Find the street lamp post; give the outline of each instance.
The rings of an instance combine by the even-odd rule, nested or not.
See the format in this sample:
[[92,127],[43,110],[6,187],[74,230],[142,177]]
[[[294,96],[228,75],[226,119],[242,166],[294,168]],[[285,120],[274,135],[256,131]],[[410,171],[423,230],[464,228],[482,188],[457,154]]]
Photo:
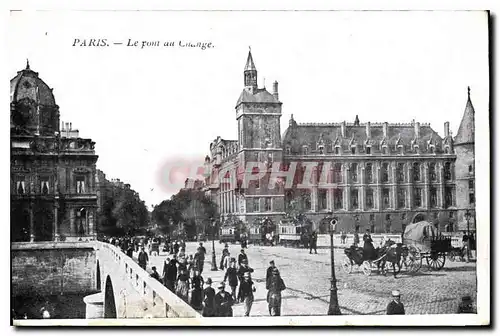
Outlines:
[[341,315],[341,313],[338,302],[337,289],[335,272],[334,259],[334,251],[333,234],[338,220],[329,216],[330,224],[329,226],[331,247],[330,245],[331,253],[331,275],[332,273],[330,292],[330,299],[328,311],[327,315]]
[[216,222],[215,219],[212,223],[212,260],[211,271],[216,271],[218,270],[216,261],[215,246],[215,234],[216,226]]
[[467,253],[466,258],[468,263],[470,260],[470,251],[471,245],[470,228],[469,226],[471,215],[470,211],[467,209],[465,213],[465,217],[467,222]]

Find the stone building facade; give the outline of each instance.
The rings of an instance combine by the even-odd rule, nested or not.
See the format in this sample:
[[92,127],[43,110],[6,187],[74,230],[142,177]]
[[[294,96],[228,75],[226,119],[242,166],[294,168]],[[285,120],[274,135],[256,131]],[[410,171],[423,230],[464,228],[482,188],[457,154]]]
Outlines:
[[60,123],[60,113],[51,88],[39,77],[37,72],[31,70],[28,63],[25,69],[20,71],[10,82],[11,136],[11,233],[12,241],[46,241],[90,239],[95,237],[95,222],[97,205],[96,164],[98,157],[95,153],[93,140],[79,137],[79,131],[72,128],[72,123]]
[[[256,217],[268,217],[277,223],[286,212],[304,212],[314,223],[315,229],[325,232],[327,228],[322,224],[324,217],[332,215],[339,219],[338,230],[352,231],[369,229],[373,232],[400,232],[410,223],[422,220],[434,222],[443,232],[464,229],[464,210],[474,206],[474,168],[473,107],[469,96],[461,125],[455,139],[451,135],[448,121],[444,125],[444,137],[439,136],[429,124],[413,121],[409,123],[361,123],[356,115],[354,122],[326,123],[299,123],[291,116],[287,130],[281,136],[280,123],[282,104],[279,100],[277,81],[273,85],[273,93],[257,86],[257,71],[250,51],[244,71],[244,88],[236,104],[236,118],[238,129],[238,140],[215,139],[210,146],[210,155],[206,159],[206,188],[218,205],[222,221],[230,213],[249,223]],[[261,179],[245,184],[245,170],[265,171]],[[294,171],[293,177],[284,173],[284,179],[272,179],[272,170],[279,166],[285,172]],[[295,180],[289,189],[282,181],[288,178]],[[249,162],[259,162],[258,167],[247,167]],[[300,187],[306,179],[311,182],[305,189]],[[235,183],[224,183],[226,177],[233,178]]]

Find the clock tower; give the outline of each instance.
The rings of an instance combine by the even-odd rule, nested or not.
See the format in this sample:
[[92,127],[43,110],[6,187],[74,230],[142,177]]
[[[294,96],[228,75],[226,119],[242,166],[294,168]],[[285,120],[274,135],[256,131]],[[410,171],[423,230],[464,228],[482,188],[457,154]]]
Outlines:
[[280,125],[281,110],[282,104],[279,100],[277,81],[273,83],[273,93],[268,92],[265,88],[257,88],[257,72],[251,51],[249,51],[244,72],[244,87],[236,104],[236,117],[238,125],[238,164],[241,173],[243,168],[248,168],[248,162],[257,166],[257,162],[269,171],[265,176],[261,169],[262,178],[258,181],[252,181],[240,190],[240,209],[245,208],[245,215],[247,221],[252,220],[247,216],[257,215],[266,216],[283,212],[284,191],[276,186],[269,188],[269,173],[274,162],[282,163],[282,151]]

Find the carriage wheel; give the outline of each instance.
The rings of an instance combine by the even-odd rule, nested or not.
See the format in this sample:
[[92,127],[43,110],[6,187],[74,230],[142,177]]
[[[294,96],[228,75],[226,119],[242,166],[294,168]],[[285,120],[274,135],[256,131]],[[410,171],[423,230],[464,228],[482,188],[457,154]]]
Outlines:
[[408,272],[413,273],[417,272],[421,267],[422,265],[422,257],[419,250],[415,247],[413,246],[409,246],[408,251],[408,253],[405,258],[403,262],[403,264]]
[[446,261],[445,255],[442,253],[433,252],[430,256],[426,257],[428,267],[433,270],[439,270],[443,268],[445,264],[445,259]]
[[456,251],[452,250],[453,251],[449,252],[448,256],[448,260],[451,261],[459,261],[460,259],[460,257]]
[[352,268],[353,268],[352,262],[348,257],[344,257],[344,258],[342,262],[342,267],[344,271],[348,274],[350,274],[352,272]]
[[362,272],[367,276],[369,276],[371,273],[372,269],[371,264],[370,262],[365,260],[362,264],[361,267]]

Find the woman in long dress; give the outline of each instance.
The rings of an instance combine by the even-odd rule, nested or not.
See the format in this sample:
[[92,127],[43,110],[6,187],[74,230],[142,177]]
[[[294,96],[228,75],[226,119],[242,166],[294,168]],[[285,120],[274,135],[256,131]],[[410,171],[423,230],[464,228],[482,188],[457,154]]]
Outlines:
[[191,279],[192,292],[191,293],[191,300],[190,304],[194,309],[198,310],[202,309],[203,291],[204,278],[200,275],[199,271],[195,269],[194,271],[194,275]]
[[365,235],[364,233],[363,238],[364,243],[363,250],[364,259],[367,260],[371,260],[376,259],[375,256],[375,250],[373,245],[373,241],[370,234],[370,232],[367,228]]
[[176,295],[187,303],[188,303],[189,287],[189,276],[187,270],[188,269],[184,269],[179,275],[177,280],[176,289]]

